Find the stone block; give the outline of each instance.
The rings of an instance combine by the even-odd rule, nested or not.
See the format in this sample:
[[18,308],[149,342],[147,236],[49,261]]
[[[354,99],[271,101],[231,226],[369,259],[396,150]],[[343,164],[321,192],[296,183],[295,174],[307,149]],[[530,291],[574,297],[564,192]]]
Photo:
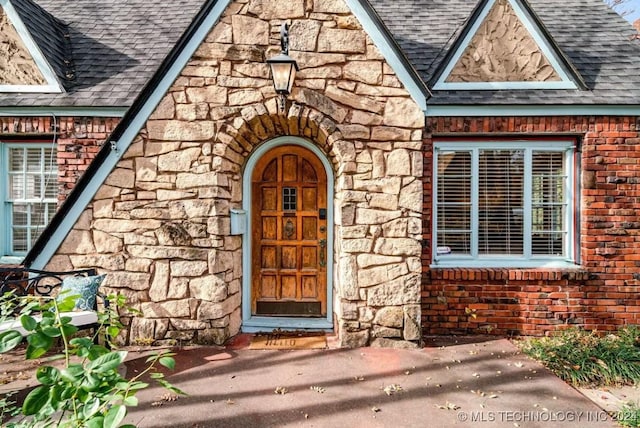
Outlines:
[[355,109],[368,111],[374,113],[381,113],[384,108],[384,104],[368,97],[360,96],[356,96],[353,92],[342,90],[334,86],[328,86],[325,92],[326,96],[338,103],[349,106]]
[[388,338],[376,338],[372,340],[370,345],[371,347],[382,348],[407,349],[419,349],[419,344],[412,342],[404,340],[400,340]]
[[119,254],[116,255],[112,254],[89,254],[85,255],[69,255],[69,258],[75,269],[94,268],[101,268],[110,271],[120,271],[124,269],[125,264],[123,255]]
[[371,225],[380,225],[400,217],[401,213],[400,211],[389,211],[377,209],[358,208],[356,211],[356,223],[362,225],[362,224]]
[[269,23],[263,20],[244,15],[233,15],[231,18],[233,37],[233,43],[237,45],[269,45]]
[[175,115],[175,103],[172,94],[167,94],[160,102],[150,117],[150,119],[173,119]]
[[183,317],[187,318],[190,317],[190,308],[188,299],[183,299],[181,300],[177,300],[162,302],[143,302],[141,305],[141,310],[145,318],[170,318]]
[[134,344],[143,341],[152,340],[156,338],[155,333],[155,320],[138,317],[131,318],[131,323],[129,327],[130,335],[130,343]]
[[379,254],[386,255],[391,255],[420,256],[422,248],[421,244],[418,240],[410,238],[381,238],[376,241],[374,252]]
[[[213,139],[215,132],[215,124],[211,121],[205,121],[189,122],[173,120],[151,120],[147,122],[147,128],[150,139],[168,141],[204,141]],[[191,96],[198,101],[204,101],[199,98],[206,98],[211,95],[207,91],[208,88],[189,88],[192,92]],[[210,102],[222,98],[221,91],[224,91],[224,99],[226,102],[226,89],[215,87],[217,89],[216,93],[218,98],[211,99]]]
[[359,298],[359,288],[357,282],[357,269],[356,258],[352,256],[341,256],[338,261],[338,296],[345,299],[356,300]]
[[157,261],[154,265],[153,272],[153,276],[149,290],[149,298],[154,302],[159,302],[167,300],[169,280],[170,279],[169,268],[169,263],[166,261]]
[[96,252],[91,232],[87,230],[71,230],[64,240],[58,251],[59,254],[91,254]]
[[135,181],[155,181],[157,177],[157,171],[158,167],[156,158],[139,157],[135,159]]
[[375,317],[373,323],[381,326],[399,329],[403,327],[404,321],[404,316],[403,307],[397,306],[390,306],[388,307],[384,307],[380,309],[376,312]]
[[385,104],[383,122],[385,125],[402,127],[407,128],[423,128],[425,124],[425,117],[423,112],[415,102],[410,98],[393,97],[395,98],[389,98]]
[[192,165],[198,158],[201,154],[201,149],[198,147],[194,147],[183,150],[176,151],[158,156],[158,163],[157,167],[159,171],[190,172]]
[[223,345],[228,338],[229,340],[230,334],[228,328],[208,328],[197,331],[196,342],[201,345]]
[[365,45],[365,36],[362,31],[356,30],[329,28],[326,27],[321,30],[318,40],[318,52],[345,53],[364,53],[366,48]]
[[405,304],[416,303],[420,303],[420,274],[409,274],[384,284],[381,284],[367,289],[367,304],[373,306],[400,306]]
[[361,287],[368,287],[379,284],[388,282],[392,280],[408,273],[408,269],[405,263],[399,263],[395,264],[379,266],[366,269],[359,269],[358,274],[358,285]]
[[340,347],[349,348],[355,348],[367,346],[369,342],[370,336],[370,330],[353,331],[349,331],[346,329],[341,328],[339,336],[339,343]]
[[314,0],[313,5],[313,11],[317,13],[336,14],[345,14],[352,13],[344,0]]
[[185,260],[181,261],[171,261],[170,264],[171,277],[195,277],[199,276],[203,274],[207,271],[208,267],[206,261],[190,261]]
[[111,186],[116,187],[122,189],[133,189],[135,184],[135,174],[133,170],[121,168],[115,168],[109,175],[105,181],[105,184]]
[[215,275],[209,275],[202,277],[190,280],[189,285],[190,295],[197,299],[210,302],[221,302],[227,298],[228,290],[226,282],[222,279]]
[[167,299],[184,299],[188,297],[189,282],[188,278],[184,277],[180,277],[176,278],[171,278],[169,284],[167,295]]
[[345,64],[343,68],[344,78],[358,81],[373,85],[377,85],[382,83],[382,62],[378,61],[353,61]]
[[123,240],[115,236],[106,233],[99,230],[93,230],[93,242],[95,246],[95,250],[99,253],[103,254],[112,253],[118,253],[122,251],[123,247]]
[[[289,31],[290,35],[290,49],[293,51],[303,51],[312,52],[316,51],[318,36],[323,23],[315,20],[297,20],[292,23]],[[281,2],[277,2],[274,4],[278,4]],[[286,4],[290,2],[282,2]]]
[[197,319],[206,321],[219,319],[231,314],[233,312],[241,306],[240,292],[235,294],[230,296],[225,300],[221,302],[213,302],[203,301],[198,308]]
[[371,333],[372,337],[377,338],[402,338],[402,330],[397,328],[393,328],[385,327],[374,325]]
[[421,310],[420,305],[406,305],[403,307],[404,317],[404,323],[403,336],[405,340],[416,341],[420,341],[422,337],[421,326]]
[[[273,1],[271,0],[250,0],[248,7],[248,12],[266,20],[270,20],[275,19],[282,20],[305,17],[305,5],[304,0]],[[294,23],[291,27],[290,31],[294,28],[298,21],[294,21]]]
[[373,239],[343,239],[339,247],[339,252],[352,253],[366,253],[370,252],[373,245]]

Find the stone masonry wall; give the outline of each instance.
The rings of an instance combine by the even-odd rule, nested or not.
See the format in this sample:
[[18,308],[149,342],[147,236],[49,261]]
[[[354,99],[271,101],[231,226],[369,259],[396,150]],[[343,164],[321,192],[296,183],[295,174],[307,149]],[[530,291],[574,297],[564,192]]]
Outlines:
[[[242,278],[242,237],[230,235],[230,209],[242,207],[242,172],[248,157],[261,142],[287,134],[307,139],[325,152],[334,169],[335,210],[333,298],[337,333],[342,346],[374,345],[416,347],[420,340],[420,297],[422,218],[422,134],[424,116],[342,0],[293,0],[285,2],[246,0],[231,3],[102,187],[50,264],[75,268],[95,266],[108,273],[106,287],[126,295],[143,316],[122,319],[129,324],[128,342],[192,341],[202,343],[222,343],[241,329]],[[282,21],[290,21],[290,54],[301,67],[289,102],[284,112],[279,111],[265,59],[279,52],[279,32]]]
[[493,6],[446,80],[448,82],[496,82],[519,81],[561,81],[560,77],[515,12],[508,0],[497,0]]
[[425,334],[465,334],[474,333],[506,335],[541,335],[575,326],[608,331],[626,324],[632,325],[640,323],[640,121],[638,117],[579,117],[428,118],[424,149],[425,160],[424,209],[425,214],[423,225],[426,240],[431,241],[431,171],[434,136],[459,136],[480,139],[497,135],[520,137],[574,135],[581,143],[580,244],[581,270],[519,269],[430,269],[431,249],[427,247],[423,252],[422,321]]

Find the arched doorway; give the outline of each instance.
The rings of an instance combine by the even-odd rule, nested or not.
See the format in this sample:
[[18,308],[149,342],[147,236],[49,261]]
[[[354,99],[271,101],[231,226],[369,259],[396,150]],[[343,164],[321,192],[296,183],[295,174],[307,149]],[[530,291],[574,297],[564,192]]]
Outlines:
[[248,229],[243,242],[243,331],[257,331],[275,328],[308,329],[332,329],[332,286],[331,282],[333,262],[332,251],[333,229],[333,175],[329,164],[323,153],[308,141],[293,137],[279,137],[260,146],[249,159],[243,176],[244,188],[244,208],[247,213]]

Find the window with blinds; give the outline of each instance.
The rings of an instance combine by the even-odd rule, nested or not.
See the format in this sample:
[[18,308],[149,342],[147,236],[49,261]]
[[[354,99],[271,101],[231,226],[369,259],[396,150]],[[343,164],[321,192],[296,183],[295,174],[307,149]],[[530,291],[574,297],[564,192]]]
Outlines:
[[573,144],[569,142],[520,142],[514,143],[500,142],[474,143],[458,142],[436,143],[435,147],[434,226],[434,262],[487,261],[531,261],[549,259],[570,259],[572,251],[570,244],[573,202],[568,199],[572,193],[571,185]]
[[50,146],[45,147],[34,145],[17,146],[11,145],[6,148],[7,167],[5,176],[7,192],[5,198],[5,202],[8,208],[6,216],[10,226],[10,241],[7,246],[10,255],[18,255],[26,253],[40,235],[56,211],[58,190],[57,181],[57,169],[56,150]]

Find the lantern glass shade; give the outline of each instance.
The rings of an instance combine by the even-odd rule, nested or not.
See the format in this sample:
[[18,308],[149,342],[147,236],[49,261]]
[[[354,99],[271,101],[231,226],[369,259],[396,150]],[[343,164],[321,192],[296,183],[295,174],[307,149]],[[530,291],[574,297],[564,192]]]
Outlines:
[[287,55],[283,54],[280,54],[266,61],[271,69],[271,73],[276,93],[287,95],[291,93],[296,74],[299,69],[295,60]]

